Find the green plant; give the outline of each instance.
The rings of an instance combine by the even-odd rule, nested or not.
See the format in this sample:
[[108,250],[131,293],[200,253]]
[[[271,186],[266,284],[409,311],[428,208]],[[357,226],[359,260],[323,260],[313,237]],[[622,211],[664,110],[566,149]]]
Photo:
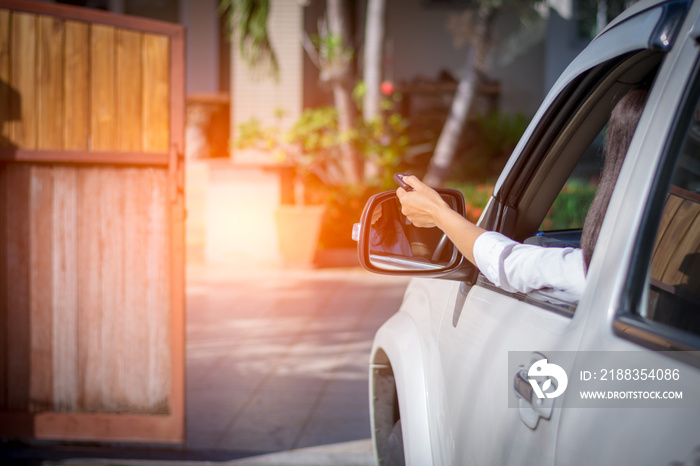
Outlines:
[[341,164],[341,144],[348,136],[343,134],[339,131],[337,110],[333,107],[320,107],[304,110],[295,123],[283,136],[284,154],[284,161],[292,164],[296,167],[298,175],[304,178],[315,176],[324,184],[330,186],[344,185],[344,175]]
[[346,46],[341,35],[337,34],[326,33],[312,36],[311,41],[314,51],[307,50],[309,53],[314,54],[318,61],[318,66],[322,73],[327,68],[336,68],[349,65],[352,61],[354,57],[354,51],[352,47]]
[[276,55],[269,38],[267,29],[270,6],[269,0],[220,0],[218,7],[219,14],[225,18],[226,26],[230,37],[237,35],[240,54],[246,64],[252,69],[260,68],[264,72],[268,73],[276,79],[279,73],[279,67]]
[[[402,93],[394,92],[384,97],[380,103],[381,113],[377,118],[367,121],[361,121],[354,135],[355,143],[360,151],[372,164],[377,170],[375,178],[369,183],[389,190],[394,186],[393,175],[405,160],[405,155],[410,143],[409,131],[410,123],[397,109],[402,99]],[[361,108],[366,90],[365,82],[359,82],[353,90],[352,96],[357,106]]]
[[279,130],[274,127],[263,127],[257,119],[252,118],[249,120],[239,125],[236,133],[237,135],[234,141],[234,147],[238,149],[250,149],[273,150],[278,146]]
[[578,181],[570,181],[565,185],[555,200],[547,215],[543,221],[540,229],[546,231],[555,230],[582,229],[587,212],[595,196],[596,190],[596,186],[590,183]]
[[[319,107],[305,110],[286,132],[278,126],[266,127],[254,119],[238,126],[233,144],[240,149],[253,149],[268,151],[277,162],[295,166],[296,175],[295,199],[298,203],[323,204],[327,207],[321,234],[321,248],[354,247],[350,235],[352,224],[358,221],[365,203],[371,195],[394,188],[393,175],[398,170],[408,143],[408,122],[396,112],[388,112],[385,117],[366,124],[361,124],[355,130],[343,132],[339,130],[337,110],[333,107]],[[376,175],[362,183],[350,183],[346,180],[341,164],[341,145],[349,142],[358,149],[372,159],[378,168]],[[388,111],[393,108],[387,105]]]
[[[576,229],[582,229],[586,214],[596,192],[596,185],[582,181],[570,181],[563,187],[542,223],[540,229],[544,231]],[[467,218],[474,223],[479,219],[487,202],[493,191],[495,183],[448,182],[446,186],[451,188],[460,190],[465,198]]]
[[447,187],[460,190],[465,198],[465,205],[466,215],[469,220],[474,223],[478,220],[482,213],[494,188],[494,183],[464,183],[448,182]]
[[455,161],[452,171],[452,180],[458,179],[476,181],[493,178],[498,176],[527,127],[529,120],[522,114],[509,115],[503,112],[492,112],[484,115],[478,115],[468,124],[461,141],[459,154]]

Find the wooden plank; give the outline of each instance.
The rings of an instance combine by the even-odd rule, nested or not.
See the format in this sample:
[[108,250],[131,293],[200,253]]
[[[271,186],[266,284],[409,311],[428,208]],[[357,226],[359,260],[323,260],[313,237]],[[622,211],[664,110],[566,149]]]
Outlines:
[[53,151],[0,148],[0,162],[16,162],[62,164],[113,165],[160,166],[168,166],[170,153],[154,153],[103,151],[98,152],[90,151]]
[[13,329],[8,333],[7,344],[7,376],[9,381],[7,399],[8,410],[19,411],[26,411],[29,407],[30,332],[29,279],[29,180],[30,167],[22,165],[8,165],[7,169],[7,196],[11,195],[12,201],[7,203],[7,277],[11,284],[12,292],[7,294],[7,307],[8,311],[7,322],[8,329]]
[[7,232],[9,220],[7,214],[8,184],[8,174],[7,165],[3,164],[0,167],[0,411],[8,410],[8,385],[10,381],[8,377],[8,334],[9,330],[8,323],[8,290],[7,247]]
[[63,70],[64,98],[64,140],[64,148],[68,150],[87,150],[90,125],[89,110],[89,26],[85,23],[74,21],[67,21],[65,27],[65,65]]
[[36,64],[36,15],[24,13],[13,13],[12,18],[12,61],[11,66],[12,74],[11,87],[18,92],[18,98],[13,100],[14,105],[11,111],[19,119],[12,122],[11,142],[18,147],[32,149],[36,148],[37,134]]
[[169,151],[170,139],[170,84],[169,80],[170,58],[169,39],[165,36],[149,34],[145,34],[143,38],[143,120],[143,150],[149,152],[156,152]]
[[11,111],[14,105],[11,100],[10,48],[11,46],[10,39],[11,27],[10,29],[11,20],[10,11],[5,9],[0,9],[0,147],[6,147],[11,146],[10,123],[13,118]]
[[90,134],[91,150],[115,150],[117,146],[116,107],[115,70],[115,28],[109,26],[91,25],[90,64],[90,111],[91,129]]
[[[63,68],[64,22],[60,19],[47,16],[38,16],[38,66],[37,75],[38,124],[37,145],[38,149],[63,149],[63,129],[64,125],[63,116],[63,84],[62,80]],[[76,124],[73,122],[66,122],[70,125]]]
[[141,81],[142,75],[142,35],[137,32],[119,29],[117,33],[117,125],[119,134],[118,149],[128,151],[140,151],[142,144],[142,85]]
[[184,438],[172,416],[162,416],[127,414],[97,414],[75,413],[40,413],[35,416],[35,430],[37,438],[50,439],[95,440],[125,442],[140,442],[149,441],[161,443],[171,443],[182,442]]
[[148,404],[157,413],[171,412],[170,398],[172,386],[172,376],[173,366],[170,358],[162,355],[172,355],[171,346],[172,331],[171,308],[171,268],[168,208],[168,183],[166,170],[158,169],[149,169],[144,172],[147,178],[146,196],[144,200],[147,206],[147,232],[145,249],[147,253],[146,259],[149,271],[145,284],[146,298],[146,305],[149,310],[147,326],[150,344],[148,353],[149,369]]
[[50,410],[53,406],[53,376],[52,331],[53,327],[52,290],[52,261],[53,177],[52,168],[33,165],[30,169],[30,223],[29,234],[30,252],[29,256],[30,278],[30,327],[31,343],[30,366],[30,412]]
[[170,106],[171,116],[170,143],[181,162],[179,180],[169,180],[170,183],[181,184],[182,190],[178,197],[170,205],[169,219],[170,259],[170,314],[172,334],[171,339],[171,381],[170,410],[172,414],[173,426],[178,436],[184,439],[185,431],[185,210],[184,201],[185,197],[184,168],[185,88],[185,44],[184,29],[180,29],[177,33],[171,36],[171,73]]
[[[8,409],[7,391],[9,382],[7,375],[8,354],[7,343],[8,328],[7,323],[8,314],[7,299],[7,234],[7,174],[6,165],[0,165],[0,411]],[[11,147],[10,132],[10,122],[12,118],[11,110],[13,105],[11,101],[10,48],[10,28],[11,20],[9,10],[1,9],[0,14],[0,147]]]
[[672,238],[671,242],[675,241],[673,236],[674,232],[672,230],[669,237],[666,236],[667,231],[672,223],[675,216],[679,209],[683,204],[683,200],[679,196],[668,195],[662,214],[657,232],[654,246],[650,271],[651,277],[660,281],[666,268],[669,257],[665,255],[666,245],[669,241],[668,238]]
[[126,300],[124,312],[125,330],[125,360],[129,362],[126,377],[128,384],[125,393],[132,413],[169,414],[170,374],[171,370],[170,359],[170,330],[169,276],[168,259],[167,178],[165,169],[127,169],[125,174],[127,195],[125,216],[126,244],[130,245],[126,252],[126,269],[131,272],[126,276],[125,291]]
[[128,383],[125,387],[125,397],[133,412],[146,411],[148,405],[149,359],[143,355],[148,355],[151,343],[149,339],[148,317],[152,310],[148,307],[147,292],[149,270],[148,259],[149,206],[146,202],[149,187],[143,170],[126,169],[125,174],[125,190],[127,194],[125,202],[125,243],[130,246],[125,251],[125,269],[130,271],[125,277],[125,305],[122,316],[124,323],[124,345],[127,349],[124,355],[126,362],[125,379]]
[[79,247],[78,252],[78,370],[79,378],[78,403],[80,411],[97,412],[101,409],[103,370],[101,363],[102,341],[102,312],[101,308],[102,262],[102,254],[100,229],[102,212],[100,198],[102,194],[100,172],[100,168],[83,168],[78,173],[78,223],[77,234]]
[[103,387],[99,412],[114,412],[128,410],[124,397],[124,377],[125,367],[124,354],[129,349],[124,347],[124,321],[121,317],[125,307],[124,302],[125,288],[124,284],[125,270],[124,258],[127,248],[124,239],[124,202],[125,192],[121,169],[107,167],[99,169],[101,189],[100,200],[100,221],[98,226],[101,248],[100,278],[101,299],[100,306],[102,319],[100,331],[102,340],[100,358],[103,369],[103,377],[101,381]]
[[[697,255],[700,249],[700,205],[692,201],[684,201],[696,206],[696,209],[688,209],[689,216],[685,218],[677,218],[677,221],[681,221],[685,223],[687,228],[686,233],[683,237],[678,237],[674,243],[675,248],[670,255],[667,267],[661,281],[672,286],[679,286],[686,285],[697,286],[692,282],[690,272],[693,266],[694,259]],[[690,215],[694,211],[696,216],[692,217]]]
[[78,288],[78,271],[77,210],[78,168],[68,167],[54,167],[53,228],[52,244],[53,248],[52,275],[53,301],[52,306],[54,310],[52,334],[53,348],[53,411],[76,411],[78,407]]

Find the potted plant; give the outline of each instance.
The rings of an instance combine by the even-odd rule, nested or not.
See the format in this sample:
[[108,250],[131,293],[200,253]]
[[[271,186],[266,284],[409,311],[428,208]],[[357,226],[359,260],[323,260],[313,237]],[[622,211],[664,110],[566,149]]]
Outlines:
[[293,166],[293,203],[280,205],[276,212],[276,217],[279,239],[280,252],[285,263],[296,265],[315,265],[319,242],[328,209],[327,194],[344,185],[343,169],[339,161],[341,138],[338,127],[336,110],[332,107],[322,107],[304,111],[292,127],[286,132],[281,140],[275,155],[279,162]]

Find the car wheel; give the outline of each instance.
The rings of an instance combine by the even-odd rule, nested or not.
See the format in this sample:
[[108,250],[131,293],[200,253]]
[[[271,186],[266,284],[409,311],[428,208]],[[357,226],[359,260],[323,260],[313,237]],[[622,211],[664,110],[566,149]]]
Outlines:
[[389,435],[386,440],[384,451],[380,463],[383,466],[404,466],[405,462],[401,422],[400,418],[394,425]]

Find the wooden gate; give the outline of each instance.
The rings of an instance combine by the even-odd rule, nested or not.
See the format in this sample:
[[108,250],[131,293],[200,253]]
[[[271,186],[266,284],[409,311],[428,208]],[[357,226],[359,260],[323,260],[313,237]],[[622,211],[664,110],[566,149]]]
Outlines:
[[121,441],[180,442],[184,440],[184,208],[183,200],[184,28],[173,24],[47,3],[0,0],[0,251],[0,436]]

